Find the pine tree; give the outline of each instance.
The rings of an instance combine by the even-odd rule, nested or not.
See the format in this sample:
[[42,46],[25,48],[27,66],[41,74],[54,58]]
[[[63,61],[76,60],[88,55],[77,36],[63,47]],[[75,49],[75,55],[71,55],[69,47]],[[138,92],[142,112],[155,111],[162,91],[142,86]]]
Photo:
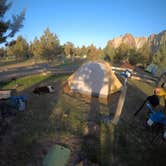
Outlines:
[[58,37],[57,38],[56,34],[51,33],[48,27],[44,32],[44,33],[40,38],[40,52],[41,56],[47,59],[50,59],[56,56],[57,55],[58,55],[60,48],[60,43]]
[[97,49],[92,43],[88,48],[88,50],[87,55],[88,59],[94,60],[98,59],[97,53]]
[[22,23],[25,17],[25,10],[24,10],[18,15],[14,15],[13,14],[12,19],[8,20],[5,20],[5,15],[8,10],[9,10],[12,5],[12,4],[7,2],[7,0],[0,0],[0,44],[6,42],[8,38],[12,38],[15,34],[23,25]]
[[73,43],[69,42],[66,42],[64,45],[64,51],[65,55],[70,57],[73,56],[74,51],[74,47]]
[[142,46],[144,47],[141,47],[138,51],[139,54],[141,54],[142,60],[142,62],[144,65],[145,66],[150,63],[151,59],[151,55],[152,57],[149,45],[146,43]]
[[86,46],[83,45],[80,51],[81,53],[81,57],[87,57],[88,49],[87,50]]
[[46,59],[49,60],[55,57],[60,54],[60,53],[62,50],[61,46],[60,48],[60,43],[58,37],[54,34],[50,32],[49,28],[47,28],[44,32],[44,33],[40,38],[39,40],[35,37],[34,41],[30,44],[30,51],[33,56],[35,56],[36,59],[41,58],[41,57]]
[[29,50],[30,54],[36,58],[36,59],[40,58],[41,53],[40,50],[40,42],[36,36],[33,41],[33,42],[30,43]]
[[7,51],[7,55],[9,56],[13,56],[17,59],[23,59],[28,58],[28,44],[26,40],[21,36],[18,36],[16,40],[15,44],[11,45],[13,46],[8,46]]
[[103,51],[104,51],[105,58],[109,61],[109,60],[112,61],[113,61],[113,60],[115,56],[115,49],[111,44],[109,41],[106,46]]

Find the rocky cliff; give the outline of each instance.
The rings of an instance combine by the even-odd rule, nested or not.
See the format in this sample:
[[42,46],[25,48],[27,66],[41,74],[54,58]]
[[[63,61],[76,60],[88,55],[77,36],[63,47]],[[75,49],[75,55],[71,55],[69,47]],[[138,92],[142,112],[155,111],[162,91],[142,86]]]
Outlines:
[[138,49],[142,47],[146,44],[151,48],[152,53],[156,52],[160,47],[164,45],[166,46],[166,30],[164,31],[163,31],[158,34],[153,34],[148,37],[135,37],[131,34],[127,33],[124,35],[122,35],[107,42],[109,43],[106,43],[110,46],[115,47],[113,48],[118,48],[121,44],[125,44],[126,45],[130,48],[134,48]]
[[158,34],[153,34],[148,37],[148,43],[150,47],[152,52],[157,52],[158,49],[162,46],[166,46],[166,30],[164,31],[163,31]]
[[135,47],[136,43],[135,44],[135,39],[131,34],[127,33],[124,35],[122,35],[118,37],[113,39],[114,40],[111,40],[108,42],[109,44],[110,45],[114,47],[114,48],[118,48],[121,44],[125,44],[129,46],[130,47]]

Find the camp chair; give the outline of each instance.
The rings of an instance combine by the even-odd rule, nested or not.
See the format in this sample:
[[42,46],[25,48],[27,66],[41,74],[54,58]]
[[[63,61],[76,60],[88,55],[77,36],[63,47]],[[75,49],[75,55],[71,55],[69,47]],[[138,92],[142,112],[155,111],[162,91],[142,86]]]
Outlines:
[[[161,111],[155,111],[155,109],[149,101],[147,101],[146,104],[145,104],[148,111],[148,115],[145,121],[143,127],[147,130],[145,131],[149,131],[151,133],[150,138],[151,145],[152,144],[157,143],[162,140],[166,140],[165,136],[166,130],[165,132],[166,122],[166,115]],[[152,97],[151,95],[150,97]]]
[[166,115],[161,111],[154,111],[153,107],[149,104],[148,103],[147,108],[150,110],[151,114],[150,112],[147,122],[146,120],[147,127],[148,125],[151,129],[152,134],[152,138],[151,143],[155,143],[156,142],[160,139],[161,140],[160,138],[164,138],[163,139],[161,139],[165,141],[166,139],[165,135],[166,131],[165,132],[166,124]]
[[141,106],[139,108],[134,114],[135,117],[141,110],[142,110],[145,105],[146,105],[149,111],[152,111],[152,108],[149,106],[152,106],[154,108],[159,105],[159,99],[157,95],[151,95],[153,96],[148,96],[143,102]]
[[[162,140],[164,133],[164,129],[166,125],[166,119],[166,115],[163,115],[165,114],[159,111],[156,111],[155,109],[159,104],[159,99],[157,95],[151,95],[153,96],[148,96],[143,103],[139,108],[134,114],[135,116],[143,109],[144,105],[148,111],[145,120],[143,127],[152,134],[149,136],[151,137],[150,141],[152,144],[156,143],[160,140]],[[165,121],[162,121],[162,117],[164,117],[165,119]]]
[[155,111],[155,109],[159,104],[159,97],[161,96],[165,97],[165,109],[166,107],[166,92],[164,89],[164,87],[166,83],[166,72],[165,74],[161,76],[157,84],[157,87],[162,87],[160,88],[156,88],[154,91],[154,95],[150,96],[147,97],[139,108],[134,114],[135,117],[143,108],[146,105],[148,112],[147,116],[146,121],[144,124],[144,126],[146,129],[150,129],[152,135],[151,136],[151,143],[154,143],[158,141],[159,140],[163,140],[158,138],[164,138],[166,141],[166,132],[165,128],[166,124],[166,116],[163,112],[159,111]]
[[159,105],[159,98],[157,97],[163,97],[164,99],[165,104],[165,108],[164,108],[166,112],[166,72],[162,74],[159,79],[157,83],[157,88],[154,89],[154,95],[152,96],[148,96],[141,106],[140,107],[134,114],[136,116],[142,109],[148,100],[152,106],[155,107]]

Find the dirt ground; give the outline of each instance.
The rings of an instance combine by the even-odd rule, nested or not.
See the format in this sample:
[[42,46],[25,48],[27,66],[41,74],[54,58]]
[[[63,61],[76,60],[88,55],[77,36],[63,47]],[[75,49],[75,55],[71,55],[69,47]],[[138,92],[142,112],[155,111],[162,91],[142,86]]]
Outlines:
[[134,113],[142,103],[147,96],[147,95],[133,83],[128,84],[127,94],[122,114],[117,127],[110,123],[104,123],[101,121],[101,117],[107,115],[113,115],[116,109],[119,92],[111,96],[109,105],[107,106],[100,104],[97,99],[92,100],[90,104],[84,101],[67,95],[63,93],[63,87],[64,79],[58,79],[54,78],[46,80],[37,85],[51,85],[55,87],[55,92],[51,94],[36,95],[31,92],[37,84],[21,92],[21,94],[27,95],[28,99],[28,105],[27,110],[7,119],[5,132],[1,134],[0,147],[0,166],[41,166],[44,157],[52,145],[56,143],[66,146],[71,149],[71,157],[68,163],[68,166],[76,165],[80,162],[84,163],[84,165],[119,166],[164,166],[166,162],[165,154],[166,150],[166,145],[161,138],[154,143],[151,143],[153,137],[152,132],[145,128],[143,125],[145,121],[146,113],[145,107],[142,112],[136,117],[133,116]]

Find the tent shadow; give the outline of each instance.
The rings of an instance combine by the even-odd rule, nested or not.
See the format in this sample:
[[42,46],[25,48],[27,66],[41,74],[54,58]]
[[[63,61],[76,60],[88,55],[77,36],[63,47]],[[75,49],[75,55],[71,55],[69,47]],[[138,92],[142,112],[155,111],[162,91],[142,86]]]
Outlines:
[[[90,65],[80,72],[77,72],[75,75],[78,79],[83,81],[85,85],[84,86],[89,88],[91,93],[90,96],[90,106],[89,104],[90,110],[87,119],[87,130],[83,137],[82,150],[84,154],[83,155],[86,161],[88,162],[97,163],[101,165],[102,162],[101,157],[102,156],[101,135],[102,134],[100,130],[101,124],[101,119],[100,114],[102,110],[100,110],[101,108],[101,103],[100,98],[101,93],[100,93],[103,86],[108,85],[108,91],[109,93],[111,91],[110,86],[114,85],[113,89],[118,89],[119,84],[117,86],[114,78],[112,78],[111,68],[106,69],[106,71],[103,70],[103,66],[98,64],[99,63],[93,63],[93,65]],[[75,89],[79,89],[79,91],[84,92],[83,85],[81,88],[79,82],[78,80],[78,82],[74,82],[74,84],[72,84],[72,88]],[[110,95],[108,92],[107,102],[107,107],[109,108],[110,103],[109,101]],[[113,102],[117,103],[117,100]],[[106,76],[108,80],[105,79]],[[118,95],[119,97],[119,92]]]
[[[101,150],[100,143],[100,121],[99,117],[100,111],[100,100],[99,102],[100,92],[102,87],[104,83],[105,74],[103,70],[99,64],[95,63],[94,63],[91,69],[91,66],[89,66],[88,70],[89,75],[85,75],[83,78],[84,81],[87,86],[91,89],[90,106],[90,110],[88,114],[87,125],[88,130],[86,135],[83,138],[83,142],[82,149],[85,154],[87,160],[91,162],[98,163],[100,163],[100,154]],[[97,72],[97,76],[96,78],[96,74]]]

